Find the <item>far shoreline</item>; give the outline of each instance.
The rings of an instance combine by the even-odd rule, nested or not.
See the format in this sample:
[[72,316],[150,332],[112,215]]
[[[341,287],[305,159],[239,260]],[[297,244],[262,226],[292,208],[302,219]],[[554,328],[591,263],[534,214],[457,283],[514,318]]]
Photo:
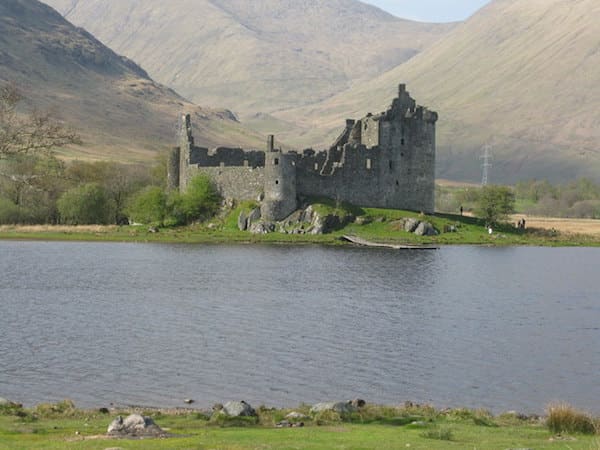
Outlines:
[[196,225],[174,228],[156,228],[145,226],[90,225],[84,226],[44,225],[0,225],[0,241],[96,242],[130,243],[192,244],[223,245],[319,245],[350,248],[370,248],[344,241],[342,237],[348,234],[379,244],[415,246],[444,247],[458,245],[500,247],[600,247],[600,235],[592,234],[568,234],[561,232],[552,232],[538,228],[530,228],[524,233],[513,232],[502,229],[490,235],[480,226],[478,231],[469,229],[467,234],[454,233],[430,237],[415,237],[399,232],[379,232],[375,233],[356,227],[319,235],[290,235],[276,232],[263,235],[256,235],[235,230],[221,229],[211,229],[204,225]]

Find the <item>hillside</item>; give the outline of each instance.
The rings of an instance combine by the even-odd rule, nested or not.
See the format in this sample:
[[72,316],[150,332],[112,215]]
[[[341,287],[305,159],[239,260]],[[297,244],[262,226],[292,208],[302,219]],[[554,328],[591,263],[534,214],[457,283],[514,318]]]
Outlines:
[[0,83],[13,83],[25,94],[29,108],[50,109],[60,119],[80,133],[84,142],[83,146],[67,150],[66,157],[112,158],[123,161],[147,161],[152,159],[157,151],[173,145],[178,116],[184,110],[192,112],[195,116],[197,142],[208,145],[223,144],[262,144],[261,138],[244,130],[231,116],[229,112],[199,108],[165,87],[152,81],[145,71],[131,61],[114,53],[85,31],[70,24],[58,12],[36,0],[1,0],[0,5]]
[[277,118],[283,121],[303,118],[300,124],[307,131],[299,144],[321,143],[324,135],[332,138],[340,124],[340,117],[360,116],[366,111],[380,111],[389,103],[399,82],[405,82],[416,100],[439,112],[438,133],[438,173],[442,178],[469,180],[481,179],[481,148],[486,142],[493,145],[492,182],[506,182],[535,177],[560,181],[582,176],[600,179],[600,49],[600,3],[596,0],[496,0],[452,31],[449,35],[406,63],[369,82],[363,83],[316,106],[282,113]]
[[[122,0],[111,2],[103,0],[44,0],[64,14],[67,19],[88,30],[108,46],[143,65],[153,78],[171,87],[197,103],[222,106],[232,110],[244,118],[259,112],[266,113],[321,101],[353,85],[378,75],[409,59],[442,36],[455,25],[449,24],[425,24],[400,19],[356,0],[168,0]],[[269,120],[269,116],[260,115],[253,118]]]

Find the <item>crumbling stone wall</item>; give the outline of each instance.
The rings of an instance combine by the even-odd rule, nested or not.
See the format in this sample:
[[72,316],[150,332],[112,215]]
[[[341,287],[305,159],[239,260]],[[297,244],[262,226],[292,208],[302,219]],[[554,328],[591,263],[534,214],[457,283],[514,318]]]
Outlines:
[[[345,128],[329,150],[317,152],[309,148],[300,153],[294,152],[283,153],[275,149],[273,136],[269,137],[266,152],[227,148],[207,149],[194,146],[188,115],[183,118],[180,129],[178,146],[169,162],[169,184],[173,187],[179,179],[179,189],[185,190],[190,178],[197,173],[206,173],[213,179],[224,197],[239,199],[255,199],[260,195],[264,195],[263,216],[272,220],[283,219],[297,207],[297,197],[306,196],[325,197],[362,206],[413,210],[434,213],[435,177],[435,126],[438,114],[417,105],[402,83],[397,97],[388,110],[376,115],[369,114],[361,120],[347,120]],[[180,163],[177,171],[177,157]]]
[[258,200],[262,195],[264,191],[265,179],[265,170],[263,166],[258,168],[229,166],[219,167],[210,167],[194,166],[189,169],[187,173],[188,181],[194,176],[198,174],[206,174],[215,184],[222,198],[226,199],[249,200]]

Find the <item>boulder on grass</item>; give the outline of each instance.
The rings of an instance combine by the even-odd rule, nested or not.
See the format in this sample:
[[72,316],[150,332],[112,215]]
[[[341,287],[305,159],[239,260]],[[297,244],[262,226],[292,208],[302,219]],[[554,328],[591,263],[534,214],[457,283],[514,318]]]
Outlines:
[[224,404],[221,412],[225,414],[230,417],[256,417],[257,415],[256,411],[251,407],[251,405],[244,401],[231,401]]
[[122,437],[165,437],[166,433],[148,417],[144,417],[138,414],[133,414],[124,419],[120,415],[109,425],[107,433],[111,436]]
[[357,411],[357,407],[353,406],[351,402],[327,402],[323,403],[319,403],[314,405],[310,410],[311,413],[319,413],[325,411],[333,411],[339,414],[349,414]]
[[254,223],[255,223],[261,219],[261,209],[259,208],[255,208],[249,213],[248,218],[248,227],[249,227]]
[[405,221],[404,226],[404,228],[406,232],[410,232],[411,233],[415,232],[415,231],[420,224],[420,221],[414,218],[409,218]]
[[437,230],[428,222],[421,222],[418,226],[414,232],[416,235],[423,236],[434,236],[438,234]]

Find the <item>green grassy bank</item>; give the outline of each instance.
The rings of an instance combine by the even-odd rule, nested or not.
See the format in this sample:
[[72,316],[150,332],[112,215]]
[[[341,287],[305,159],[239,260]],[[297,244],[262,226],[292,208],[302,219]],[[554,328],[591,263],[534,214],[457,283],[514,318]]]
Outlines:
[[[258,235],[238,230],[237,221],[241,211],[250,209],[253,205],[241,205],[208,222],[184,227],[162,228],[151,231],[149,226],[100,226],[94,227],[0,226],[0,239],[55,240],[137,242],[191,243],[262,243],[348,245],[341,240],[342,235],[354,235],[373,242],[397,244],[426,245],[486,245],[499,246],[522,245],[547,246],[600,246],[600,236],[581,234],[564,234],[557,231],[532,228],[520,230],[512,224],[497,225],[490,236],[483,220],[473,217],[448,214],[427,215],[406,211],[334,205],[330,202],[314,203],[313,209],[323,216],[333,214],[342,217],[350,215],[357,219],[339,229],[323,235],[273,233]],[[404,221],[410,217],[431,223],[441,234],[435,236],[420,236],[404,231]]]
[[[210,414],[200,411],[135,411],[153,418],[156,424],[169,434],[167,438],[136,440],[110,438],[106,436],[107,426],[118,415],[126,416],[130,411],[84,411],[75,409],[69,401],[54,405],[41,405],[32,409],[0,407],[0,449],[249,449],[503,449],[600,449],[600,437],[592,430],[553,428],[547,418],[526,417],[513,413],[494,416],[487,412],[462,409],[440,411],[427,406],[389,407],[368,405],[353,414],[342,415],[329,411],[311,415],[306,405],[293,410],[308,415],[302,419],[305,426],[294,428],[276,428],[276,424],[291,410],[278,410],[260,407],[256,418],[211,418]],[[567,416],[561,415],[561,423],[568,424],[578,412],[570,410]],[[586,415],[584,420],[597,425],[597,420]]]
[[[512,224],[501,225],[495,228],[493,234],[489,234],[482,221],[476,218],[449,214],[423,215],[406,211],[365,208],[354,209],[351,212],[360,219],[326,235],[272,233],[264,235],[257,235],[237,230],[237,219],[242,208],[239,207],[225,215],[210,222],[183,227],[162,228],[152,233],[147,226],[68,227],[42,227],[8,226],[0,227],[0,239],[102,241],[134,242],[193,243],[258,243],[346,245],[340,238],[344,235],[353,235],[376,242],[400,244],[443,245],[481,245],[504,246],[524,245],[541,246],[600,246],[600,237],[592,235],[584,235],[562,234],[556,231],[531,228],[519,230]],[[437,236],[421,237],[403,230],[403,221],[410,217],[430,222],[441,233]],[[315,205],[324,212],[347,212],[328,205]]]

